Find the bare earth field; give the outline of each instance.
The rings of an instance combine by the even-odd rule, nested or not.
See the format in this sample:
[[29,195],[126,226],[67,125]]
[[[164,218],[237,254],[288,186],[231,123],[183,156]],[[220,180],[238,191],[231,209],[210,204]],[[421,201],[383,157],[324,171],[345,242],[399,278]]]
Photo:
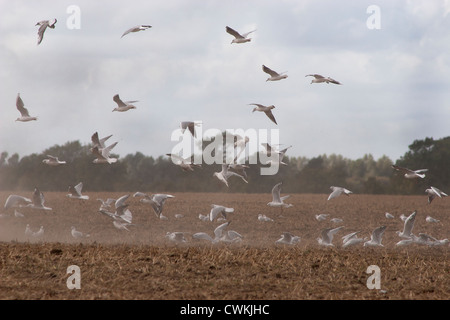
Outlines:
[[[100,204],[96,199],[117,198],[128,193],[104,193],[84,192],[91,199],[81,200],[70,199],[63,193],[45,192],[46,206],[51,207],[51,211],[16,208],[25,217],[14,217],[14,207],[7,210],[0,219],[0,299],[52,300],[56,299],[155,300],[326,300],[334,299],[381,300],[450,300],[449,244],[438,247],[414,245],[403,247],[394,246],[400,239],[395,232],[403,229],[403,223],[398,216],[418,210],[413,233],[426,233],[438,239],[450,238],[450,199],[436,199],[428,206],[426,196],[394,196],[354,195],[327,200],[328,195],[294,194],[286,201],[294,206],[283,210],[266,206],[271,199],[271,194],[191,193],[173,193],[175,198],[166,200],[163,213],[169,220],[159,220],[150,206],[131,196],[127,201],[133,216],[133,225],[129,227],[130,231],[115,229],[111,219],[98,211]],[[231,222],[229,229],[237,231],[244,236],[242,242],[213,244],[190,238],[193,233],[206,232],[212,235],[214,230],[221,222],[201,221],[197,215],[209,213],[212,204],[219,204],[236,209],[227,219]],[[359,246],[343,248],[341,237],[353,231],[360,231],[361,236],[370,237],[372,230],[381,225],[387,226],[383,239],[384,247],[375,248]],[[320,247],[316,240],[322,228],[344,226],[334,239],[335,248]],[[381,290],[369,289],[366,282],[370,276],[366,271],[371,264],[379,267]],[[80,289],[69,289],[67,267],[77,265],[80,271]],[[274,244],[286,230],[302,238],[295,246]],[[181,244],[172,242],[165,237],[166,232],[184,231],[189,242]],[[43,225],[45,232],[42,237],[26,236],[24,232],[27,224],[36,232]],[[87,239],[76,239],[71,236],[71,226],[90,235]],[[314,215],[323,213],[331,214],[326,221],[317,221]],[[272,218],[274,222],[260,222],[257,218],[260,213]],[[424,220],[429,215],[441,221],[430,224]],[[0,199],[4,203],[10,192],[1,192]],[[31,198],[33,192],[13,192]],[[334,223],[329,220],[334,217],[343,219],[343,223]],[[384,212],[390,212],[396,218],[387,220]],[[183,214],[183,218],[175,218],[175,214]]]

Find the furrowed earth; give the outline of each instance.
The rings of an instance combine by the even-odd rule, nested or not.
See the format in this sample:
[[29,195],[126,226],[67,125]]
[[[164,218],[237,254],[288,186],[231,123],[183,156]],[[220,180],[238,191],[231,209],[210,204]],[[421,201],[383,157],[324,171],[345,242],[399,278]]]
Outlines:
[[[450,239],[450,216],[448,198],[436,199],[429,205],[426,196],[359,195],[343,196],[327,201],[327,194],[292,194],[287,200],[293,207],[282,209],[267,206],[272,194],[198,193],[170,193],[176,197],[166,201],[162,212],[169,220],[158,219],[149,204],[142,203],[130,193],[82,191],[91,198],[87,200],[69,199],[64,192],[43,192],[50,211],[39,210],[23,207],[5,209],[0,219],[0,299],[51,300],[55,299],[156,300],[251,300],[356,299],[360,300],[403,299],[450,300],[449,244],[433,247],[416,244],[404,247],[394,245],[402,239],[395,232],[404,229],[400,214],[408,215],[417,210],[413,234],[425,233],[439,239]],[[235,230],[243,236],[242,241],[234,243],[213,243],[191,238],[195,232],[206,232],[212,236],[215,228],[223,222],[199,220],[199,214],[207,215],[213,203],[234,208],[234,212],[228,216],[229,230]],[[131,194],[126,202],[134,218],[128,231],[116,229],[111,218],[99,212],[100,202],[96,199],[117,198],[126,194]],[[369,237],[374,229],[383,225],[388,226],[382,238],[383,247],[342,247],[342,236],[357,230],[361,237]],[[334,247],[321,247],[317,242],[321,229],[344,226],[333,238]],[[80,289],[69,289],[67,267],[77,265],[80,271]],[[366,273],[369,266],[378,266],[380,271],[380,289],[368,289],[368,282],[373,272]],[[274,243],[286,231],[300,237],[300,241],[294,245],[282,245]],[[166,237],[166,232],[185,232],[187,243],[174,243]],[[34,232],[44,226],[44,235],[40,237],[26,236],[25,231],[27,223]],[[0,192],[0,200],[4,203],[10,193],[32,198],[32,192]],[[71,226],[91,236],[82,239],[71,237]],[[328,220],[316,221],[315,214],[329,213]],[[263,214],[275,220],[271,222],[258,221],[258,214]],[[425,222],[428,215],[441,221],[437,223]],[[342,223],[332,223],[331,218],[342,218]],[[386,219],[385,212],[393,214],[395,219]],[[25,217],[15,217],[14,210],[22,213]]]

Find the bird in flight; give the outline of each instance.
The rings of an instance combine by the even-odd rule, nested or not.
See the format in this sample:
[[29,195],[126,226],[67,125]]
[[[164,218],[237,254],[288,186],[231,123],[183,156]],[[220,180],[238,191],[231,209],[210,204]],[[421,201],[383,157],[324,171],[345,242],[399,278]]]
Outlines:
[[387,227],[385,226],[380,226],[373,230],[370,240],[364,242],[363,246],[384,246],[380,243],[382,242],[382,237]]
[[337,197],[341,195],[342,194],[344,194],[348,196],[353,192],[347,189],[342,187],[332,186],[330,188],[332,191],[329,196],[327,200],[329,200]]
[[253,30],[243,34],[241,34],[235,30],[230,27],[226,26],[226,32],[234,36],[236,38],[232,40],[231,44],[236,43],[241,43],[250,42],[252,38],[248,38],[248,35],[257,30]]
[[425,178],[425,174],[423,172],[429,171],[426,169],[413,170],[403,167],[396,165],[392,165],[392,168],[403,173],[404,173],[404,177],[408,179],[421,178]]
[[276,107],[272,105],[268,106],[261,105],[261,104],[252,103],[248,105],[252,105],[257,106],[253,109],[252,113],[253,112],[257,111],[264,112],[269,119],[276,124],[277,124],[276,120],[271,110],[275,108]]
[[266,73],[270,75],[270,77],[265,81],[276,81],[284,79],[288,77],[285,73],[284,75],[285,72],[281,73],[278,73],[264,65],[262,65],[262,70]]
[[425,190],[425,191],[428,195],[428,204],[432,204],[431,203],[435,197],[440,197],[438,198],[446,197],[449,195],[445,193],[438,189],[438,188],[431,186],[431,187]]
[[281,215],[283,211],[282,209],[291,207],[294,205],[285,203],[283,201],[290,197],[290,195],[288,195],[281,197],[280,192],[281,194],[281,188],[282,182],[281,182],[277,184],[272,188],[272,201],[266,204],[271,207],[280,207],[280,211]]
[[306,77],[311,76],[315,78],[313,80],[312,78],[311,84],[314,83],[327,83],[327,84],[331,83],[339,85],[342,85],[342,83],[329,77],[325,77],[321,75],[317,74],[310,74],[305,76]]
[[137,32],[151,28],[153,26],[147,25],[139,25],[134,27],[133,27],[127,30],[122,34],[121,38],[128,34],[132,32]]
[[235,176],[239,177],[246,183],[248,183],[248,181],[241,175],[235,172],[230,171],[228,170],[229,166],[228,164],[222,164],[222,169],[220,172],[216,172],[212,175],[216,177],[217,177],[218,180],[222,182],[228,187],[228,180],[231,176]]
[[33,120],[37,120],[37,117],[32,117],[29,115],[29,111],[24,107],[24,103],[20,96],[20,93],[18,93],[16,100],[16,106],[21,115],[20,117],[16,119],[16,121],[25,122],[31,121]]
[[66,164],[66,161],[61,161],[56,157],[51,155],[47,155],[47,159],[43,159],[42,162],[50,166],[57,166],[59,165]]
[[51,20],[44,20],[37,22],[35,26],[39,25],[40,26],[38,30],[38,38],[37,45],[38,45],[42,42],[45,30],[48,28],[46,27],[53,29],[55,28],[55,25],[57,21],[57,19],[53,19]]
[[111,111],[115,112],[113,111],[123,112],[127,111],[131,109],[136,109],[136,108],[132,103],[138,102],[137,100],[129,101],[125,101],[125,102],[121,100],[118,94],[115,94],[112,100],[116,102],[118,106]]

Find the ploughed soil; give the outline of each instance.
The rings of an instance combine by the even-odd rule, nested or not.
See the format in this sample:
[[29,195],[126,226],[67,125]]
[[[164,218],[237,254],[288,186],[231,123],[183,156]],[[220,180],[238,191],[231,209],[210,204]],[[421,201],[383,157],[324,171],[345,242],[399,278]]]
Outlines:
[[[53,209],[49,211],[21,207],[4,210],[0,219],[0,299],[34,299],[179,300],[252,300],[355,299],[359,300],[404,299],[450,300],[450,287],[449,244],[433,247],[415,244],[404,247],[395,246],[401,239],[395,232],[404,229],[400,214],[408,215],[417,210],[413,234],[425,233],[439,239],[450,238],[449,198],[438,198],[428,205],[426,196],[350,195],[327,201],[327,194],[293,194],[285,201],[293,207],[281,209],[267,206],[272,194],[192,193],[173,193],[174,197],[164,202],[163,213],[167,220],[159,219],[149,204],[143,203],[131,193],[126,202],[133,218],[129,231],[117,229],[113,224],[113,219],[99,212],[100,202],[96,199],[117,198],[128,193],[103,193],[84,191],[90,200],[69,199],[64,192],[45,192],[45,205]],[[214,237],[214,229],[224,221],[201,221],[198,214],[208,215],[213,203],[234,208],[234,212],[227,216],[228,228],[243,235],[242,241],[231,243],[213,243],[191,238],[195,232],[206,232]],[[383,247],[342,247],[342,236],[354,231],[360,231],[359,236],[369,238],[372,230],[382,225],[388,226],[382,238]],[[322,229],[343,226],[333,239],[334,247],[321,247],[317,241]],[[285,231],[301,237],[296,245],[281,245],[275,243]],[[174,243],[166,237],[166,232],[185,232],[186,243]],[[369,289],[378,273],[366,272],[370,266],[378,266],[380,289]],[[31,198],[33,192],[0,192],[0,201],[5,202],[9,194],[19,194]],[[25,235],[26,224],[35,232],[43,225],[43,236]],[[90,236],[85,238],[74,238],[71,234],[71,226]],[[325,221],[316,221],[315,214],[330,214]],[[258,220],[258,214],[264,214],[274,221],[264,222]],[[441,221],[437,223],[425,222],[428,215]],[[80,272],[68,272],[68,266],[77,266]],[[384,216],[387,211],[396,217],[390,220]],[[332,222],[331,218],[341,218],[343,222]],[[14,215],[15,210],[24,216],[19,218]],[[69,289],[76,284],[80,284],[80,289]]]

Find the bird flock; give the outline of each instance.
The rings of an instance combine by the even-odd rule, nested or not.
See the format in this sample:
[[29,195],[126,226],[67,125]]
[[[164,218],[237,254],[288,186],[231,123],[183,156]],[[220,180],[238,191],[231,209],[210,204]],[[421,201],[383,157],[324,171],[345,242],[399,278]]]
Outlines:
[[[212,204],[208,215],[198,214],[201,221],[221,221],[220,225],[210,232],[199,232],[191,235],[192,240],[207,241],[212,243],[241,241],[246,237],[231,229],[229,218],[235,210],[218,204]],[[133,215],[126,202],[131,194],[127,194],[117,199],[96,199],[101,202],[98,212],[110,218],[114,227],[125,232],[130,232],[133,225]],[[439,240],[423,233],[416,235],[412,232],[417,211],[415,211],[408,216],[403,218],[404,228],[396,234],[402,239],[395,245],[423,244],[434,246],[449,243],[448,239]],[[106,145],[106,141],[113,136],[111,134],[100,139],[97,131],[91,135],[92,146],[90,150],[95,157],[93,164],[115,164],[119,160],[111,156],[111,152],[118,142]],[[9,196],[4,205],[4,209],[25,207],[39,210],[52,211],[51,207],[46,207],[43,193],[35,186],[32,199],[14,194]],[[360,231],[354,231],[342,237],[342,247],[359,245],[366,246],[383,246],[382,238],[387,226],[383,225],[374,229],[370,237],[359,238]],[[233,163],[221,164],[221,170],[212,174],[218,181],[229,188],[231,178],[238,178],[244,183],[250,183],[245,169],[249,166],[235,163],[237,156]],[[157,218],[161,220],[168,220],[167,216],[163,215],[164,204],[175,196],[168,194],[148,194],[137,191],[132,195],[151,207]],[[279,215],[283,216],[283,211],[294,206],[285,202],[291,195],[281,196],[282,181],[272,187],[272,200],[266,204],[270,207],[279,208]],[[318,233],[317,243],[322,246],[333,247],[333,240],[338,233],[343,230],[344,226],[325,228]],[[202,165],[193,163],[193,157],[184,157],[171,153],[167,153],[174,165],[180,166],[183,171],[193,171]],[[251,42],[250,34],[257,29],[241,33],[226,25],[225,31],[233,37],[231,44],[241,45]],[[37,117],[31,116],[18,92],[16,100],[16,107],[20,114],[16,121],[22,122],[37,121]],[[136,109],[137,100],[123,101],[117,93],[112,98],[117,105],[112,111],[121,113]],[[391,167],[402,173],[406,179],[424,179],[427,169],[413,170],[394,165]],[[277,154],[277,164],[288,165],[282,160],[286,152],[292,146],[282,149],[277,146],[272,146],[267,143],[262,143],[267,155]],[[257,103],[249,103],[254,107],[252,112],[258,111],[265,114],[271,122],[278,125],[273,112],[276,106]],[[89,196],[82,194],[83,182],[73,185],[69,185],[67,197],[84,201],[89,200]],[[42,43],[45,31],[56,27],[57,19],[38,21],[38,46]],[[263,64],[262,71],[268,75],[266,82],[280,81],[288,78],[287,72],[278,72]],[[294,245],[301,242],[301,237],[287,231],[281,234],[279,240],[274,240],[275,244]],[[185,243],[189,241],[186,232],[178,231],[166,231],[165,236],[170,242]],[[304,77],[312,77],[311,84],[323,83],[341,85],[342,83],[330,77],[317,74],[308,74]],[[342,186],[330,186],[331,192],[326,200],[329,201],[342,195],[349,196],[354,193]],[[429,205],[436,197],[442,198],[448,195],[432,185],[426,191]],[[182,132],[187,129],[196,138],[195,127],[200,124],[193,121],[181,120],[180,125]],[[41,162],[50,166],[66,165],[66,161],[60,160],[55,155],[49,155]],[[120,39],[129,34],[151,29],[152,25],[139,25],[125,30]],[[236,136],[235,148],[242,152],[250,138]],[[42,236],[45,231],[42,225],[38,231],[32,231],[27,223],[25,234],[34,237]],[[73,225],[69,231],[74,238],[87,238],[91,235],[81,232]],[[256,221],[271,223],[275,220],[260,213]],[[328,214],[315,215],[318,221],[328,220]],[[440,221],[428,216],[426,222],[435,223]],[[329,221],[342,224],[342,219],[334,218]],[[393,219],[393,215],[386,213],[386,219]],[[275,160],[270,160],[265,164],[271,164]],[[15,210],[15,217],[21,214]]]

